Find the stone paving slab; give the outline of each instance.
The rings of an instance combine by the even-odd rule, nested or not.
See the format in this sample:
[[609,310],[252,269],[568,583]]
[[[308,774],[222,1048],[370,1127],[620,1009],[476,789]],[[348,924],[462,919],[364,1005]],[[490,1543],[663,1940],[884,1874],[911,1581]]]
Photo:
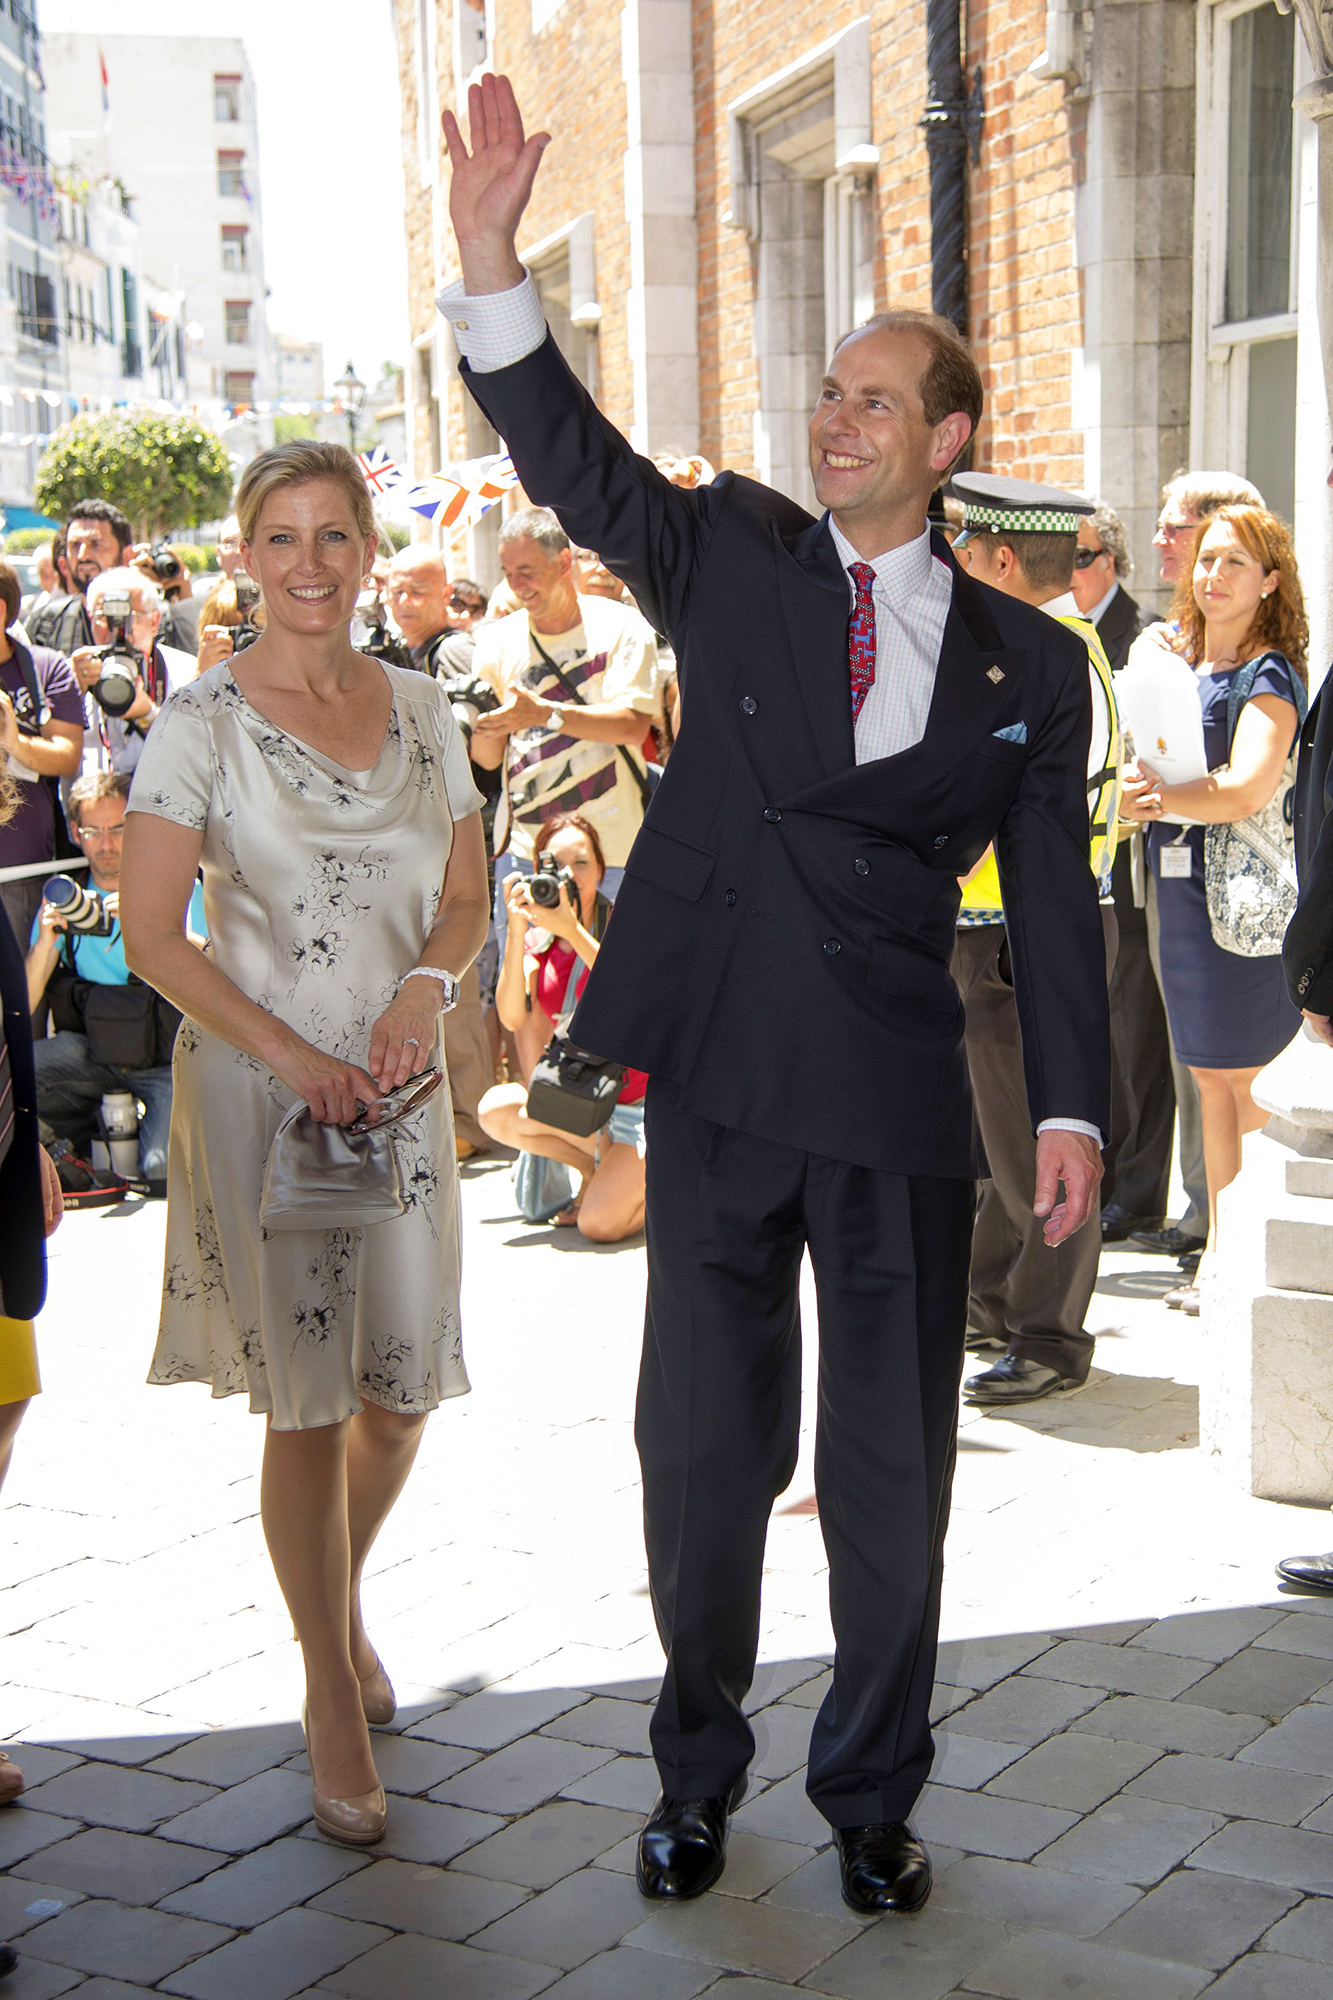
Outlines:
[[310,1907],[343,1917],[458,1943],[486,1929],[528,1900],[529,1892],[515,1885],[385,1858],[377,1860],[312,1899]]
[[[124,1353],[154,1312],[155,1273],[129,1261],[130,1230],[79,1217],[56,1241],[50,1388],[29,1417],[4,1503],[14,1554],[0,1573],[0,1673],[31,1789],[0,1817],[0,1910],[24,1952],[12,2000],[79,1991],[96,2000],[170,1991],[184,2000],[440,1999],[775,2000],[783,1992],[837,2000],[1057,2000],[1171,2000],[1206,1989],[1231,2000],[1326,1997],[1333,1950],[1333,1603],[1272,1592],[1272,1557],[1307,1542],[1308,1516],[1234,1495],[1181,1446],[1207,1336],[1171,1322],[1167,1360],[1159,1307],[1138,1295],[1106,1294],[1120,1320],[1077,1411],[965,1412],[934,1713],[946,1722],[917,1822],[933,1848],[935,1895],[918,1917],[875,1921],[843,1906],[830,1830],[804,1793],[809,1728],[830,1680],[826,1580],[811,1487],[809,1407],[796,1475],[771,1524],[760,1663],[746,1705],[757,1735],[754,1771],[717,1890],[682,1908],[644,1903],[631,1875],[640,1816],[657,1787],[646,1731],[661,1662],[649,1627],[630,1421],[643,1252],[512,1251],[531,1234],[507,1215],[504,1176],[483,1169],[465,1187],[472,1255],[469,1361],[478,1394],[439,1413],[365,1584],[368,1618],[401,1695],[396,1723],[373,1738],[391,1800],[387,1841],[362,1854],[329,1843],[310,1823],[308,1770],[295,1717],[301,1674],[256,1520],[259,1431],[238,1404],[148,1391],[125,1375]],[[94,1240],[122,1322],[91,1346],[69,1250]],[[141,1435],[144,1451],[111,1488],[95,1449],[70,1454],[71,1435],[99,1438]],[[586,1369],[571,1375],[551,1325],[577,1332]],[[535,1329],[528,1310],[535,1270],[551,1309]],[[117,1675],[96,1671],[110,1642]],[[145,1706],[127,1696],[160,1681]]]
[[103,1972],[132,1981],[155,1984],[188,1962],[228,1940],[231,1933],[223,1927],[111,1901],[91,1899],[41,1925],[24,1939],[24,1954],[88,1973]]
[[29,1876],[78,1890],[84,1894],[149,1905],[220,1866],[228,1858],[221,1853],[159,1838],[155,1839],[107,1828],[88,1828],[42,1853],[14,1871],[16,1877]]
[[[330,1843],[288,1838],[278,1839],[226,1865],[216,1867],[188,1886],[156,1899],[163,1910],[249,1930],[369,1866],[368,1856]],[[220,1863],[227,1859],[220,1855],[211,1858]]]
[[186,2000],[259,2000],[289,2000],[315,1977],[341,1970],[387,1938],[386,1929],[306,1909],[290,1909],[203,1957],[162,1982],[162,1991],[186,1996]]

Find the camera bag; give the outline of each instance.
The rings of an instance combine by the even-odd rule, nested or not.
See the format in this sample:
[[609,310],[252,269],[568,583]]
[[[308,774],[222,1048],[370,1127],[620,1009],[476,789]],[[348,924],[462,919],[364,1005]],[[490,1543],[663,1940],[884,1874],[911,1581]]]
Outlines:
[[95,982],[79,977],[68,933],[62,943],[61,961],[46,990],[54,1027],[85,1035],[92,1061],[109,1067],[136,1070],[169,1064],[181,1016],[178,1010],[132,973],[126,985]]
[[[526,1109],[528,1117],[576,1136],[589,1137],[606,1125],[618,1100],[625,1078],[625,1066],[579,1049],[559,1026],[531,1074]],[[576,954],[570,973],[561,1020],[567,1020],[572,1010],[581,962]]]

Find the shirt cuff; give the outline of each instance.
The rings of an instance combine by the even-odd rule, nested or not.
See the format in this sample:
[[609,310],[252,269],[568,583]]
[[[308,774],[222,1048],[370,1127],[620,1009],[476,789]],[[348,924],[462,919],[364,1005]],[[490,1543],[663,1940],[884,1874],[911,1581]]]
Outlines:
[[520,284],[502,292],[468,296],[461,279],[444,288],[437,296],[437,310],[451,324],[459,350],[473,373],[493,372],[517,363],[542,345],[548,329],[531,275],[526,273]]
[[1036,1129],[1038,1135],[1048,1130],[1066,1130],[1080,1133],[1094,1140],[1101,1148],[1105,1143],[1104,1137],[1100,1129],[1089,1123],[1073,1119],[1049,1118],[1040,1122]]

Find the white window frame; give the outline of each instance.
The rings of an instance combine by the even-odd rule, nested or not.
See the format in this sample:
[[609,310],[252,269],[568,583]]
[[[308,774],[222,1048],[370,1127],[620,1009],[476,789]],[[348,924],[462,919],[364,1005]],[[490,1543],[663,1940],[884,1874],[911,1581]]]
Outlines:
[[[1190,457],[1194,465],[1243,466],[1248,452],[1249,360],[1254,347],[1263,342],[1296,337],[1298,329],[1300,172],[1301,138],[1299,114],[1292,108],[1291,244],[1288,309],[1280,313],[1234,322],[1225,319],[1226,299],[1232,23],[1273,0],[1217,0],[1201,9],[1196,62],[1196,178]],[[1301,58],[1301,37],[1297,32],[1292,95]]]

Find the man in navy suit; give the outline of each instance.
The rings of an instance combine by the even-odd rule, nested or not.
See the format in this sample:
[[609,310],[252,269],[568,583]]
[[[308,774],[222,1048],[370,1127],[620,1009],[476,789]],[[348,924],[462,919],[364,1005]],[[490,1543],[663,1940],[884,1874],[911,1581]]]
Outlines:
[[754,1740],[742,1709],[756,1657],[766,1521],[796,1462],[800,1381],[798,1276],[808,1248],[819,1299],[820,1381],[816,1479],[837,1648],[831,1687],[813,1726],[807,1789],[837,1837],[845,1899],[861,1911],[918,1909],[930,1891],[930,1861],[907,1822],[933,1757],[929,1718],[962,1352],[977,1158],[959,995],[950,974],[959,881],[996,842],[1038,1157],[1034,1207],[1057,1244],[1094,1213],[1109,1108],[1109,1038],[1102,931],[1088,853],[1086,770],[1092,709],[1083,645],[1043,612],[971,582],[926,527],[927,502],[976,428],[982,388],[966,342],[933,315],[890,313],[841,342],[809,425],[818,519],[782,495],[729,473],[689,492],[672,486],[608,424],[560,358],[514,246],[547,135],[527,139],[507,80],[488,77],[469,96],[471,150],[445,114],[462,279],[439,302],[458,334],[467,386],[509,446],[525,490],[624,580],[680,662],[682,732],[629,857],[614,916],[572,1029],[577,1043],[647,1070],[649,1300],[637,1417],[651,1588],[667,1666],[651,1732],[663,1792],[639,1839],[638,1883],[650,1897],[697,1895],[722,1873],[728,1814],[742,1794]]

